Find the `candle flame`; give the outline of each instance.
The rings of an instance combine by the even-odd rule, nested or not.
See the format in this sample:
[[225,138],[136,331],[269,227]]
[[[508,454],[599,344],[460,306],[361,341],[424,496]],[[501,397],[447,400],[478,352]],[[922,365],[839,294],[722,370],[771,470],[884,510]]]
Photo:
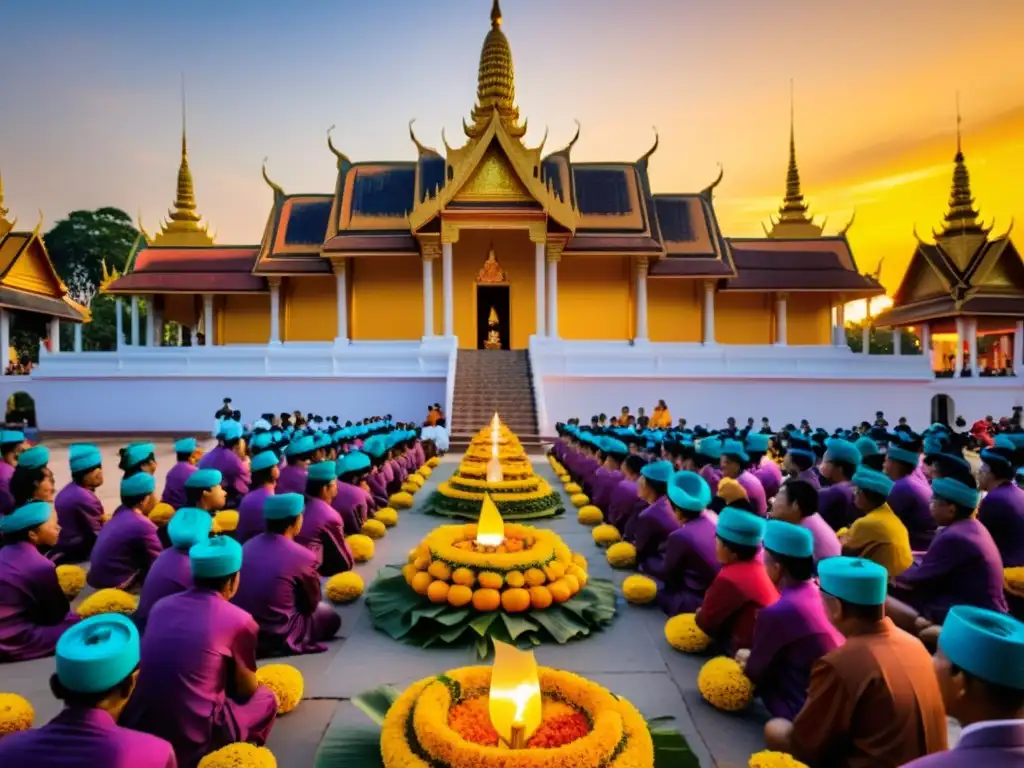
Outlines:
[[483,546],[498,547],[504,540],[504,523],[497,508],[489,494],[485,494],[477,526],[476,543]]
[[539,726],[541,721],[542,699],[539,682],[539,673],[533,651],[521,651],[513,646],[494,640],[495,653],[489,697],[489,712],[492,725],[507,745],[512,740],[512,725],[524,727],[524,739],[529,739]]

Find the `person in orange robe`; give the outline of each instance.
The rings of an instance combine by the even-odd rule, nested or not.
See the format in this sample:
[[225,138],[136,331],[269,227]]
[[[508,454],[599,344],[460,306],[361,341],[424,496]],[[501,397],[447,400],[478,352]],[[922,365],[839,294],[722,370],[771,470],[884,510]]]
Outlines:
[[669,429],[673,426],[673,422],[671,414],[664,400],[659,400],[655,408],[651,418],[650,425],[651,429]]

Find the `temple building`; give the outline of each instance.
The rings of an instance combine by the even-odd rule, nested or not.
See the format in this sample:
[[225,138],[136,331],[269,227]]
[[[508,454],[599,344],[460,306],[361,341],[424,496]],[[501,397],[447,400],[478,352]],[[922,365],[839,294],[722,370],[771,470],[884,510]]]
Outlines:
[[[875,279],[859,274],[844,231],[828,237],[807,213],[792,135],[785,199],[765,238],[727,238],[720,229],[712,196],[720,178],[700,192],[654,194],[647,174],[658,144],[632,162],[574,162],[573,149],[579,134],[565,147],[553,152],[525,144],[526,125],[516,106],[512,55],[496,0],[480,58],[476,102],[464,126],[465,144],[440,151],[422,145],[409,126],[416,157],[410,161],[353,161],[327,136],[337,170],[334,190],[320,194],[289,194],[262,169],[273,200],[259,245],[215,245],[198,213],[184,134],[176,200],[165,225],[133,259],[133,269],[103,287],[109,294],[148,298],[156,326],[170,322],[187,329],[182,338],[217,346],[313,342],[456,341],[459,349],[525,349],[544,340],[756,345],[844,345],[842,307],[847,302],[884,293]],[[164,338],[157,328],[134,329],[130,338]]]

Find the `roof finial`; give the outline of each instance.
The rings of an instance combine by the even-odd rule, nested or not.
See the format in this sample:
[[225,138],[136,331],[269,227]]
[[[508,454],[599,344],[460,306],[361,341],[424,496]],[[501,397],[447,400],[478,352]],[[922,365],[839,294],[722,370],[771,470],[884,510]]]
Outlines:
[[956,133],[957,155],[962,156],[962,143],[961,128],[962,120],[960,108],[960,94],[958,90],[956,93]]
[[526,125],[520,125],[518,109],[515,104],[514,68],[511,49],[507,38],[501,28],[502,18],[499,0],[494,0],[491,12],[491,27],[485,38],[480,55],[476,103],[472,110],[470,123],[464,123],[464,131],[471,140],[483,135],[491,121],[495,111],[499,114],[501,123],[510,137],[520,139],[526,134]]
[[956,134],[957,150],[954,159],[954,170],[948,211],[945,215],[943,231],[935,236],[947,238],[962,235],[987,235],[991,228],[984,228],[978,221],[979,214],[974,205],[975,201],[971,193],[969,173],[965,163],[965,158],[962,148],[962,120],[959,101],[959,92],[956,93]]
[[336,156],[338,168],[341,169],[342,165],[345,164],[352,165],[350,158],[345,154],[337,149],[333,142],[331,134],[336,127],[333,125],[328,128],[327,132],[328,146],[331,152]]
[[0,172],[0,219],[5,218],[9,210],[4,207],[4,192],[3,183],[2,172]]
[[790,126],[789,159],[786,183],[786,193],[783,205],[780,209],[780,221],[798,221],[802,222],[811,221],[807,214],[808,207],[804,200],[796,157],[795,136],[795,105],[794,82],[791,78],[790,109]]
[[502,22],[502,15],[499,0],[493,0],[492,10],[490,16],[493,28],[494,27],[500,26]]
[[262,166],[262,176],[264,181],[272,190],[274,194],[274,199],[275,203],[283,199],[286,195],[282,187],[270,179],[267,170],[267,166],[268,158],[264,156]]
[[187,132],[186,107],[185,84],[184,74],[182,71],[181,78],[181,100],[182,122],[182,147],[181,152],[184,159],[187,155]]

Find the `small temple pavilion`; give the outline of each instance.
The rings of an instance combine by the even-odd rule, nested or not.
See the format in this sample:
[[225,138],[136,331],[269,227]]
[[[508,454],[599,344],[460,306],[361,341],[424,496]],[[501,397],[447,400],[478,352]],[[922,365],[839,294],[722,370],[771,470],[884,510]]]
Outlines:
[[59,351],[60,323],[64,321],[74,323],[76,347],[81,348],[81,324],[90,320],[89,310],[69,297],[67,288],[57,274],[47,252],[41,232],[42,215],[33,231],[19,231],[15,229],[18,220],[8,219],[9,209],[5,207],[3,180],[0,176],[0,349],[4,350],[0,375],[6,374],[8,365],[12,361],[11,330],[19,327],[30,329],[44,338],[52,351]]
[[[957,144],[949,205],[941,231],[933,231],[934,243],[926,243],[914,230],[917,246],[893,299],[893,306],[875,319],[876,326],[893,328],[898,337],[901,328],[919,328],[922,350],[931,352],[932,369],[939,376],[991,376],[1014,375],[1024,358],[1024,264],[1010,237],[1010,230],[1001,236],[991,237],[992,227],[983,225],[971,191],[969,174],[962,149],[958,115]],[[992,342],[982,353],[979,339],[987,338]]]
[[105,292],[150,301],[150,326],[142,335],[134,312],[130,339],[162,340],[161,325],[176,322],[188,343],[207,345],[274,345],[292,342],[445,342],[463,349],[526,349],[532,341],[674,342],[694,344],[844,346],[842,306],[848,302],[884,293],[876,279],[860,274],[844,232],[827,236],[811,217],[802,192],[792,136],[785,199],[764,238],[727,238],[719,225],[712,196],[721,177],[699,192],[654,193],[647,174],[659,143],[634,161],[576,162],[573,151],[580,133],[556,152],[523,143],[527,128],[516,105],[512,53],[496,0],[480,58],[476,102],[463,126],[464,143],[437,150],[421,143],[409,125],[414,158],[406,161],[353,161],[328,137],[327,145],[337,170],[334,189],[317,194],[289,194],[262,169],[271,194],[270,210],[258,245],[215,244],[199,213],[183,134],[176,201],[164,226],[135,256],[129,271],[106,282]]

